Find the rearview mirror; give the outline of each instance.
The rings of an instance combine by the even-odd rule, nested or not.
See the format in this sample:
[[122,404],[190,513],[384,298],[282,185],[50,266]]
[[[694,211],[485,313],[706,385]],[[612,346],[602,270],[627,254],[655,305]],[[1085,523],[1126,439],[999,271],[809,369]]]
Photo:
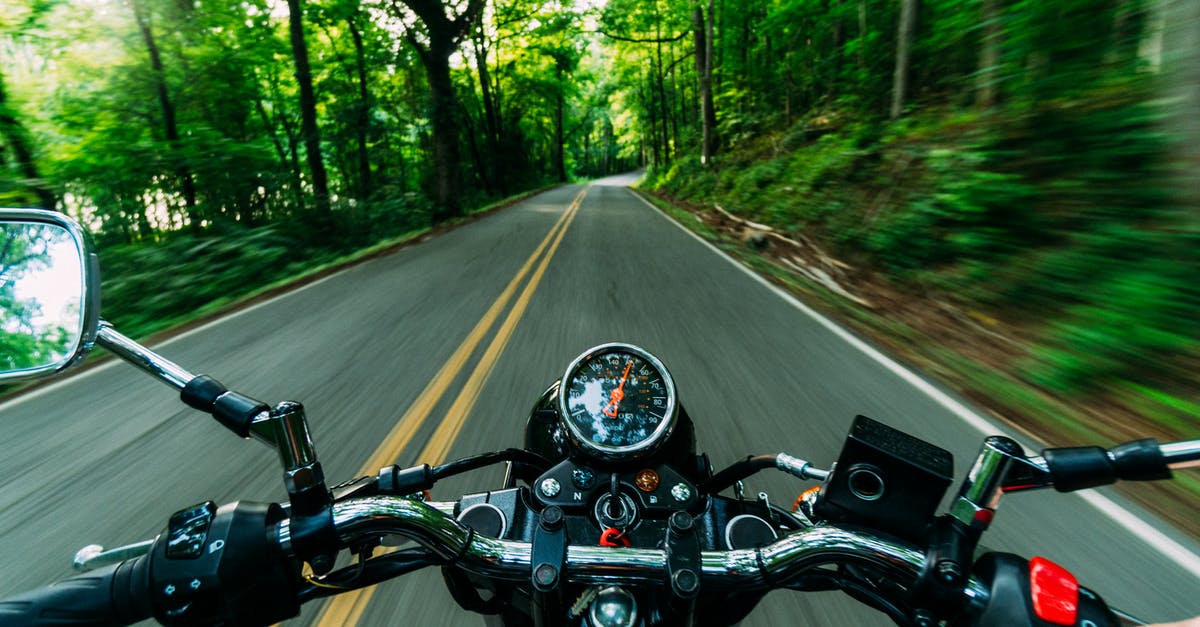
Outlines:
[[0,382],[33,378],[60,371],[79,360],[93,345],[98,324],[99,297],[97,264],[83,230],[69,217],[55,212],[29,209],[0,209]]

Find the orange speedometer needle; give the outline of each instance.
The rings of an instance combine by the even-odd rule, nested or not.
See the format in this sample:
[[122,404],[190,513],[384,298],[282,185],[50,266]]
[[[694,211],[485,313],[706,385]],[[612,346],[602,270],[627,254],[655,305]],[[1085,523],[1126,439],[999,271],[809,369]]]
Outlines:
[[612,418],[616,418],[618,414],[618,407],[624,396],[623,388],[625,384],[633,363],[631,359],[627,364],[618,387],[612,391],[609,403],[605,407],[602,413]]

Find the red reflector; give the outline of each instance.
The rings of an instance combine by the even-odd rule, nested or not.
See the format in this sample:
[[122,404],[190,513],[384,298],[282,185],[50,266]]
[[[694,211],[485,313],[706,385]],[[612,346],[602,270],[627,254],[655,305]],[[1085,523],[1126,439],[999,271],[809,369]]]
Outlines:
[[1035,612],[1039,618],[1050,623],[1061,625],[1075,625],[1078,613],[1079,587],[1076,578],[1064,568],[1042,557],[1034,557],[1030,563],[1031,595]]

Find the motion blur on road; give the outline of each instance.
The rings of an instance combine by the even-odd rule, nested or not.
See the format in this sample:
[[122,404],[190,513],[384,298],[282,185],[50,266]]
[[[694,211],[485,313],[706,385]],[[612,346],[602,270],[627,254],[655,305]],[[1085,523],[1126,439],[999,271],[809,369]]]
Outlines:
[[[533,402],[574,356],[597,343],[625,340],[659,355],[677,381],[682,401],[697,423],[699,445],[719,468],[748,454],[785,451],[826,466],[834,460],[850,420],[858,413],[877,418],[953,451],[958,479],[985,434],[1005,427],[965,417],[951,398],[914,387],[896,364],[872,356],[705,244],[624,187],[632,177],[615,177],[587,185],[564,185],[479,220],[186,332],[156,347],[163,355],[198,373],[210,374],[236,390],[272,402],[289,399],[305,403],[323,465],[332,483],[355,476],[567,210],[582,195],[577,214],[566,222],[560,245],[547,253],[545,270],[522,285],[528,302],[517,299],[500,317],[516,325],[505,335],[502,322],[491,326],[425,420],[387,463],[422,462],[465,386],[483,384],[462,428],[447,441],[449,458],[520,444],[524,420]],[[173,511],[203,500],[285,500],[275,453],[256,443],[239,440],[201,413],[185,408],[172,391],[123,363],[108,363],[0,405],[0,556],[0,595],[10,595],[67,575],[71,554],[86,543],[114,546],[153,537]],[[1067,567],[1116,606],[1157,621],[1195,613],[1197,546],[1134,506],[1108,513],[1079,497],[1050,492],[1007,498],[984,542],[993,549],[1050,557]],[[456,608],[435,569],[381,585],[353,615],[360,624],[468,624],[479,619]],[[840,594],[777,592],[768,597],[747,624],[883,625],[889,622]],[[443,500],[499,485],[499,470],[484,470],[438,484],[432,496]],[[766,475],[748,480],[747,492],[766,491],[772,502],[787,506],[807,485]],[[324,607],[313,602],[290,625],[316,625]],[[1131,517],[1165,533],[1147,540],[1122,523]]]

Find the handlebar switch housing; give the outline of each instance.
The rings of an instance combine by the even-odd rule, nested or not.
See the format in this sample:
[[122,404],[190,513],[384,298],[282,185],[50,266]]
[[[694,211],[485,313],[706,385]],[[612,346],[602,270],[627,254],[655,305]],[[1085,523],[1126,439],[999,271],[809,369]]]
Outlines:
[[[161,534],[149,554],[149,590],[155,618],[162,624],[176,626],[209,625],[221,623],[244,624],[269,624],[299,614],[299,603],[295,568],[276,543],[271,541],[270,531],[285,514],[278,504],[238,503],[221,506],[209,517],[206,533],[179,534],[188,526],[179,524],[188,520],[203,521],[211,510],[208,503],[177,513],[166,533]],[[187,551],[180,551],[179,538],[197,541],[185,543]]]
[[[1040,590],[1031,579],[1031,562],[1014,554],[998,553],[987,553],[977,561],[974,570],[975,575],[989,587],[986,605],[970,608],[969,619],[964,623],[986,627],[1056,627],[1066,625],[1104,627],[1118,627],[1120,623],[1100,597],[1089,589],[1078,585],[1073,612],[1065,611],[1073,604],[1056,598],[1037,600],[1039,595],[1054,595],[1055,590]],[[1040,587],[1045,588],[1046,584],[1041,582]]]

